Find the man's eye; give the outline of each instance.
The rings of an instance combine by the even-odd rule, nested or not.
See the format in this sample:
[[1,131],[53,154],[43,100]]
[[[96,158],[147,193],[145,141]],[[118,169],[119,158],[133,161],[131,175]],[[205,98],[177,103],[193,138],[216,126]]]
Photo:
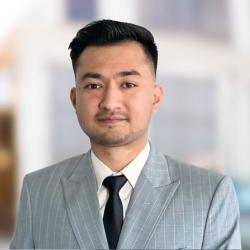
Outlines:
[[92,83],[87,85],[84,87],[87,89],[97,89],[101,88],[101,85],[99,84]]
[[130,82],[127,82],[121,85],[123,86],[121,87],[126,88],[133,88],[137,86],[135,84]]

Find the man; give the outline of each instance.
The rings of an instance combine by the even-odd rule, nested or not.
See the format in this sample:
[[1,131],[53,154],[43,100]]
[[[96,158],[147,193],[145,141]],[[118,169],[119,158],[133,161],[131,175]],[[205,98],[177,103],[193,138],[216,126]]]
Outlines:
[[104,249],[112,248],[125,249],[234,249],[241,248],[239,226],[239,211],[232,182],[230,178],[179,162],[156,151],[153,145],[148,142],[148,128],[151,116],[159,108],[163,90],[155,82],[157,63],[157,48],[151,33],[144,28],[136,25],[109,20],[104,20],[91,23],[80,30],[69,46],[75,76],[76,86],[71,89],[70,97],[82,129],[89,137],[91,148],[89,152],[27,175],[24,180],[16,230],[10,248],[44,248],[57,249],[61,248]]

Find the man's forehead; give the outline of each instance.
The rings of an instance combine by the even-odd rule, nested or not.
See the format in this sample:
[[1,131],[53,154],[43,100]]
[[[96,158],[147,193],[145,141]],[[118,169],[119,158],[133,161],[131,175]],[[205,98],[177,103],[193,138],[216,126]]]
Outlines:
[[[130,64],[136,63],[137,59],[141,60],[140,64],[144,63],[149,64],[154,74],[154,68],[152,60],[148,56],[143,47],[139,42],[133,41],[121,41],[123,42],[118,42],[106,45],[92,45],[85,48],[82,52],[79,58],[77,63],[77,67],[82,67],[87,66],[94,65],[99,62],[106,65],[114,60],[120,61],[122,63],[126,62]],[[103,60],[106,52],[108,53],[109,57],[107,60]],[[131,69],[127,69],[123,71],[131,71]],[[123,61],[126,57],[127,61]]]

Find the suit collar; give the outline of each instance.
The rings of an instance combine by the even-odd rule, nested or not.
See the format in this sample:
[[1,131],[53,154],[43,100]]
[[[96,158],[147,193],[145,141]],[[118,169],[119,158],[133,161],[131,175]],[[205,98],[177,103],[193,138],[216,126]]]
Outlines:
[[93,170],[90,158],[90,152],[89,152],[83,156],[70,174],[68,174],[61,179],[65,201],[67,211],[71,225],[78,243],[81,249],[108,249],[108,244],[106,238],[105,232],[99,208],[99,204],[96,189],[96,179]]
[[151,148],[149,156],[147,161],[143,169],[142,173],[148,180],[152,185],[153,187],[157,187],[164,186],[169,184],[174,180],[171,180],[169,167],[165,156],[162,154],[156,151],[155,147],[151,144],[150,143],[150,148]]
[[180,180],[177,178],[171,178],[170,168],[165,156],[157,152],[151,144],[151,151],[148,160],[141,173],[131,197],[118,244],[118,249],[141,249],[145,248],[151,236],[153,231],[159,222],[162,215],[167,208],[180,184]]
[[77,163],[73,166],[72,167],[72,171],[65,174],[64,178],[71,182],[79,182],[83,181],[86,177],[93,177],[93,173],[94,175],[91,159],[91,154],[90,149],[87,153],[82,155]]
[[[171,201],[175,193],[179,186],[180,182],[177,178],[173,179],[170,172],[170,168],[164,155],[158,153],[151,144],[150,155],[138,179],[130,200],[117,248],[124,249],[130,249],[135,248],[140,249],[146,246],[154,229],[158,223],[161,216]],[[73,168],[72,172],[64,176],[61,180],[69,219],[80,248],[93,249],[107,249],[108,245],[102,220],[99,208],[96,186],[96,180],[90,156],[90,151],[79,159],[79,162]]]

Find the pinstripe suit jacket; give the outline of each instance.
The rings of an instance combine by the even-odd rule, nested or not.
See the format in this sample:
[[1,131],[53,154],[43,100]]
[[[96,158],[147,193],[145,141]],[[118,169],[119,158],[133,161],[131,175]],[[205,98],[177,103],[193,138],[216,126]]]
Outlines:
[[[236,249],[241,248],[239,225],[239,212],[234,189],[231,179],[202,169],[178,162],[155,151],[151,145],[150,155],[141,173],[131,197],[118,244],[118,249],[227,249],[231,248]],[[107,249],[108,247],[102,220],[100,213],[96,188],[96,180],[91,164],[90,153],[69,159],[47,168],[32,173],[26,176],[24,180],[16,229],[10,248],[46,248],[55,249],[66,248],[71,249],[75,248],[88,249]]]

